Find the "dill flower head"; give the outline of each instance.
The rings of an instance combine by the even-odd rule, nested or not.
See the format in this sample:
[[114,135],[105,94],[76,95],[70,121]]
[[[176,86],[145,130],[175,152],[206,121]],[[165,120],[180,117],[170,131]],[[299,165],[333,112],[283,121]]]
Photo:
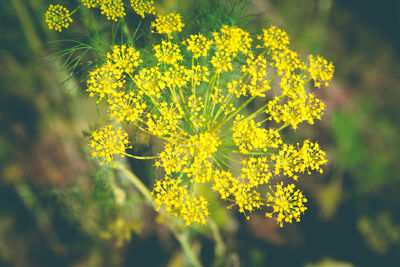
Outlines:
[[127,47],[126,45],[114,45],[112,53],[107,53],[107,59],[109,60],[118,68],[129,74],[133,72],[135,68],[137,68],[142,61],[139,57],[140,57],[140,52],[135,50],[135,48],[131,46]]
[[[254,44],[248,32],[239,28],[225,25],[209,40],[200,34],[191,35],[183,41],[170,38],[154,45],[149,65],[142,67],[139,52],[132,47],[124,45],[114,46],[112,52],[107,54],[107,62],[90,73],[87,83],[91,98],[96,96],[98,100],[106,99],[109,119],[115,123],[128,122],[140,131],[164,140],[163,150],[156,155],[155,166],[164,172],[164,178],[156,180],[152,193],[153,200],[157,210],[170,213],[189,225],[195,222],[205,223],[209,213],[207,200],[196,185],[203,184],[219,195],[221,199],[229,203],[228,208],[234,207],[248,219],[253,211],[264,209],[266,217],[274,219],[281,225],[298,221],[305,210],[306,199],[301,191],[294,189],[294,185],[281,183],[271,187],[271,181],[282,180],[284,176],[298,181],[302,175],[309,175],[313,171],[322,172],[322,166],[327,163],[326,154],[317,143],[309,140],[290,145],[281,131],[289,127],[295,130],[304,123],[313,124],[322,117],[325,106],[310,90],[308,83],[312,79],[317,87],[319,82],[328,82],[333,76],[333,65],[320,57],[309,56],[308,62],[304,62],[297,53],[289,49],[289,38],[285,32],[273,26],[258,37],[260,45]],[[128,145],[126,135],[121,129],[114,130],[107,126],[94,134],[92,142],[93,156],[103,156],[103,162],[110,162],[118,155],[136,156],[127,154],[124,150]],[[156,32],[169,34],[181,30],[183,26],[178,15],[174,13],[159,18],[151,25]],[[245,110],[251,103],[256,110]],[[182,53],[183,45],[189,53]]]
[[95,8],[100,7],[101,4],[103,0],[81,0],[83,5],[87,7],[88,8]]
[[89,144],[91,149],[91,153],[92,157],[98,157],[102,160],[100,164],[114,162],[114,157],[117,155],[124,157],[125,151],[126,149],[132,147],[129,145],[128,134],[119,127],[115,129],[112,125],[108,125],[97,131],[92,132],[92,139]]
[[153,32],[155,32],[161,34],[167,34],[170,39],[172,38],[171,34],[174,32],[181,32],[184,25],[182,22],[181,17],[180,15],[173,12],[164,16],[158,16],[155,21],[151,23],[151,27],[153,28]]
[[61,32],[63,28],[68,28],[71,22],[72,23],[73,21],[71,17],[70,18],[70,13],[68,9],[59,4],[55,5],[51,4],[45,13],[45,22],[47,23],[48,27],[50,30],[54,29],[57,31]]
[[187,50],[193,53],[193,58],[197,59],[197,58],[201,57],[205,57],[207,56],[207,52],[210,48],[213,42],[212,40],[209,40],[201,34],[196,34],[198,35],[190,35],[190,37],[181,43],[187,46]]
[[180,49],[178,45],[176,44],[171,43],[170,41],[166,41],[162,40],[161,45],[155,45],[154,47],[155,55],[158,60],[160,63],[164,63],[172,65],[176,65],[177,61],[182,61],[183,59],[182,55],[180,53]]
[[135,12],[143,18],[145,18],[145,14],[149,14],[154,15],[156,14],[155,10],[154,1],[152,0],[131,0],[131,5]]
[[264,48],[268,48],[272,50],[284,50],[289,44],[289,38],[286,32],[280,29],[275,26],[271,26],[271,27],[267,29],[263,29],[263,35],[258,35],[257,37],[258,39],[263,41]]
[[111,96],[117,93],[118,90],[122,88],[125,83],[124,77],[123,75],[123,71],[114,64],[110,62],[106,62],[104,65],[96,69],[89,74],[89,78],[87,81],[87,87],[88,85],[87,91],[89,92],[89,96],[92,97],[98,96],[100,102],[100,100],[107,96]]
[[108,20],[110,20],[117,21],[119,17],[120,18],[124,17],[126,15],[124,6],[122,0],[102,0],[100,5],[101,13],[106,15]]
[[300,215],[308,208],[303,205],[308,201],[300,190],[294,190],[295,186],[294,184],[287,185],[286,187],[283,186],[283,182],[276,185],[274,190],[270,187],[269,187],[272,193],[267,193],[268,201],[267,206],[273,208],[272,212],[267,212],[266,217],[272,218],[276,213],[276,220],[282,228],[283,223],[292,223],[294,219],[296,221],[300,221]]
[[307,69],[311,76],[311,77],[314,81],[314,83],[316,87],[320,87],[322,81],[326,87],[330,84],[327,82],[333,78],[334,68],[331,62],[329,62],[325,59],[319,56],[314,57],[313,55],[309,55],[309,65],[310,65]]
[[207,207],[208,203],[203,196],[198,197],[194,196],[191,196],[188,190],[187,185],[180,185],[184,181],[181,179],[174,179],[167,177],[163,180],[157,182],[153,191],[152,194],[154,197],[154,203],[156,206],[158,211],[163,207],[165,211],[174,215],[175,216],[184,220],[186,225],[190,225],[194,222],[205,224],[206,222],[206,218],[209,214]]

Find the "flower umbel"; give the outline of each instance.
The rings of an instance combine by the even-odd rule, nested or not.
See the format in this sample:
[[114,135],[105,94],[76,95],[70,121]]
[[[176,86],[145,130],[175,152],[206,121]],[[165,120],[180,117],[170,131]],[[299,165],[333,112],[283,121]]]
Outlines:
[[145,14],[150,14],[154,15],[156,14],[155,10],[154,1],[152,0],[131,0],[131,5],[135,12],[143,18],[145,18]]
[[152,27],[154,32],[156,32],[160,34],[167,34],[170,40],[172,38],[171,34],[175,32],[181,32],[184,25],[182,22],[181,17],[180,15],[173,12],[164,16],[158,16],[155,21],[151,23],[151,27]]
[[124,158],[125,151],[126,149],[132,147],[129,145],[128,134],[119,127],[115,129],[112,125],[108,125],[103,128],[97,131],[92,132],[92,139],[89,144],[91,151],[91,156],[101,158],[101,164],[107,163],[114,162],[114,156],[118,155]]
[[[309,56],[308,62],[304,62],[295,51],[290,50],[288,34],[274,26],[267,29],[258,38],[260,44],[254,45],[249,33],[238,27],[224,25],[219,31],[213,33],[211,41],[201,34],[191,35],[183,40],[173,40],[171,34],[182,30],[183,24],[180,15],[173,13],[166,16],[160,16],[151,24],[154,32],[167,34],[169,38],[153,46],[152,58],[146,58],[147,66],[142,66],[139,50],[124,44],[113,47],[104,64],[91,72],[87,81],[89,96],[102,100],[108,105],[108,115],[113,124],[129,125],[146,134],[163,139],[163,148],[156,156],[155,166],[163,173],[164,178],[156,180],[152,194],[154,203],[158,210],[170,213],[183,221],[187,225],[194,223],[206,223],[208,213],[208,202],[199,188],[208,187],[217,193],[221,199],[229,203],[228,208],[236,207],[247,219],[254,210],[265,209],[266,217],[275,219],[280,226],[300,220],[300,216],[307,209],[304,205],[307,201],[302,192],[294,189],[294,184],[286,185],[282,182],[272,187],[271,182],[286,176],[296,181],[300,180],[300,176],[322,171],[322,165],[326,164],[326,154],[317,143],[308,140],[294,145],[285,140],[282,130],[290,126],[294,131],[304,123],[313,124],[322,117],[325,106],[311,91],[314,87],[308,84],[312,79],[317,87],[321,82],[326,83],[333,77],[333,65],[320,57]],[[124,152],[129,147],[126,133],[121,128],[113,129],[111,124],[98,131],[94,131],[91,144],[93,157],[102,157],[102,163],[113,162],[116,155],[136,157]],[[246,110],[251,103],[255,110]]]
[[71,17],[70,18],[70,13],[68,9],[59,4],[55,5],[51,4],[47,10],[45,14],[45,21],[47,24],[49,29],[51,30],[53,29],[57,31],[61,32],[63,28],[68,28],[71,22],[72,23],[73,21]]

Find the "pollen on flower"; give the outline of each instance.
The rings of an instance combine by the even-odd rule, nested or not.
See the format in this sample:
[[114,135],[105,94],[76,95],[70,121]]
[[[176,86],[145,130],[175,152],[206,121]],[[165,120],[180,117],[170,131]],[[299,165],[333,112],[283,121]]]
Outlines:
[[155,21],[151,23],[151,27],[153,28],[153,32],[156,32],[160,34],[167,34],[170,39],[172,38],[171,34],[175,32],[181,32],[184,25],[182,22],[181,16],[180,15],[173,12],[164,16],[158,16]]
[[135,12],[143,18],[145,18],[145,14],[154,15],[156,14],[155,9],[154,1],[152,0],[131,0],[131,5]]
[[266,217],[269,218],[275,217],[276,220],[282,228],[284,223],[292,223],[293,221],[300,222],[300,215],[308,208],[303,205],[308,201],[300,190],[294,190],[295,187],[294,184],[290,184],[285,187],[283,186],[283,182],[280,183],[276,185],[274,191],[271,187],[269,187],[272,193],[267,193],[268,203],[267,201],[267,206],[272,208],[272,211],[266,213]]
[[128,134],[121,129],[121,127],[115,128],[111,125],[108,125],[97,131],[92,132],[92,138],[89,144],[91,149],[91,153],[92,157],[99,157],[101,160],[101,165],[107,163],[114,162],[114,157],[118,155],[124,157],[125,150],[130,147],[128,138]]
[[45,21],[47,24],[49,29],[51,30],[53,29],[57,31],[61,32],[63,28],[68,28],[71,22],[72,23],[73,21],[71,17],[70,18],[70,13],[68,9],[59,4],[55,5],[51,4],[45,13]]

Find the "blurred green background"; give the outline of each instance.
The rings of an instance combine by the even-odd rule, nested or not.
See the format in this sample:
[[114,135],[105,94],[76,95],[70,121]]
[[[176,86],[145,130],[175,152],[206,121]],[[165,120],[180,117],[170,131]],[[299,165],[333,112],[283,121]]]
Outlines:
[[[247,16],[239,22],[251,32],[259,32],[273,24],[286,30],[292,40],[292,47],[304,56],[309,53],[321,55],[334,62],[336,74],[331,86],[316,92],[327,104],[326,116],[314,126],[304,126],[296,134],[317,140],[328,154],[329,162],[323,175],[316,175],[303,179],[302,187],[309,197],[309,208],[301,222],[281,228],[274,222],[256,214],[248,221],[241,216],[228,216],[225,211],[214,210],[221,215],[221,232],[226,248],[225,259],[217,263],[214,254],[215,244],[209,233],[202,230],[195,231],[195,245],[205,266],[303,266],[307,267],[350,266],[400,266],[400,93],[400,1],[314,0],[251,0],[247,10]],[[69,70],[61,68],[62,61],[52,58],[53,40],[62,39],[65,35],[48,31],[43,21],[44,13],[50,1],[11,0],[0,2],[0,238],[0,266],[183,266],[182,256],[177,242],[166,228],[156,223],[156,213],[137,199],[134,189],[115,177],[111,169],[98,167],[88,156],[84,136],[93,124],[100,111],[83,93],[84,83],[69,77]],[[200,5],[211,5],[215,10],[229,13],[230,1],[173,1],[162,1],[166,9],[177,9],[188,15],[198,12]],[[152,184],[152,162],[145,165],[130,161],[135,173],[148,185]],[[139,150],[145,154],[149,147],[138,143]],[[133,192],[127,196],[121,190],[121,186]],[[64,5],[73,5],[73,1],[64,1]]]

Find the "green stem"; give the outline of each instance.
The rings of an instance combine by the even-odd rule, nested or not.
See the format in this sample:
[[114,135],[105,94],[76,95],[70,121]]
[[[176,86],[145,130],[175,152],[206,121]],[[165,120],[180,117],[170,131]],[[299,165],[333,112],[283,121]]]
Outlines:
[[182,233],[178,233],[175,229],[172,229],[173,232],[176,238],[180,244],[186,257],[189,262],[190,266],[197,267],[201,267],[202,265],[197,257],[194,252],[189,243],[188,237],[186,231]]
[[160,157],[158,156],[146,156],[148,157],[140,156],[132,155],[128,153],[123,153],[123,155],[136,159],[140,159],[144,160],[149,159],[156,159]]
[[116,163],[116,168],[117,168],[125,174],[126,176],[139,191],[143,196],[149,203],[153,203],[153,197],[152,197],[150,192],[147,188],[137,176],[132,172],[124,166],[122,164]]

